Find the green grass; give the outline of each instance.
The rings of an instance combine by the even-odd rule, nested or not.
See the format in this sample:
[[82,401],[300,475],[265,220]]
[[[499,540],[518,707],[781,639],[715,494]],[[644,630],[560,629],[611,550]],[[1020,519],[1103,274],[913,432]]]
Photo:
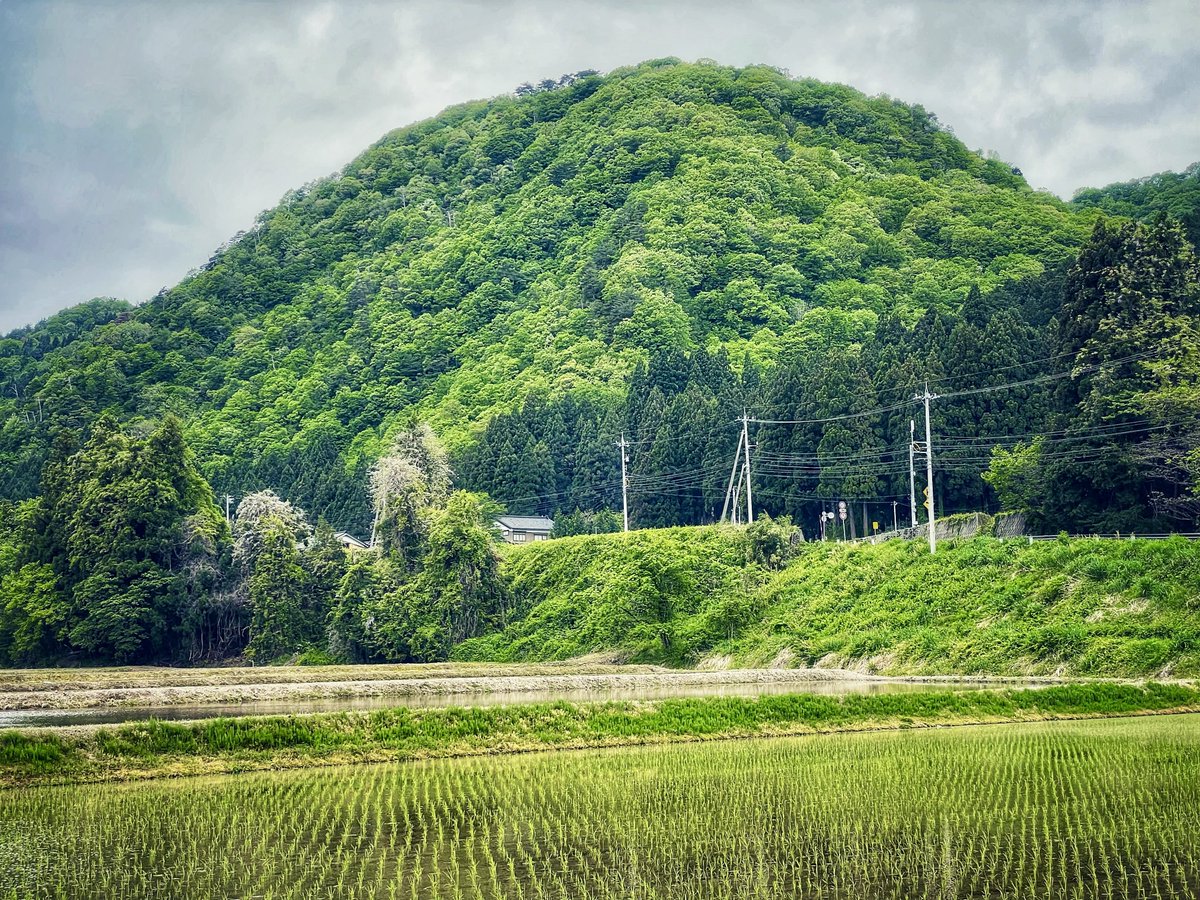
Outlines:
[[405,759],[801,733],[1065,717],[1102,716],[1200,708],[1200,689],[1181,685],[1096,683],[1032,689],[949,691],[834,696],[807,694],[581,703],[564,702],[471,708],[416,709],[398,708],[369,712],[206,720],[189,724],[150,721],[66,736],[7,733],[0,744],[0,783],[68,782],[366,761]]
[[15,732],[0,732],[0,771],[5,771],[35,774],[54,772],[64,766],[68,753],[68,747],[59,739],[31,737]]
[[1195,715],[1083,722],[1030,723],[973,729],[929,729],[347,767],[135,784],[28,788],[0,792],[0,898],[163,898],[167,897],[359,898],[720,898],[858,900],[958,898],[1195,898],[1200,890],[1200,717]]
[[454,651],[459,659],[549,660],[605,650],[635,661],[693,665],[710,656],[729,656],[734,664],[751,666],[775,663],[848,667],[888,674],[1057,674],[1127,677],[1200,675],[1200,542],[1067,540],[1035,543],[981,537],[942,544],[932,557],[923,543],[895,541],[877,545],[807,544],[782,571],[770,572],[748,563],[743,531],[709,527],[579,537],[526,547],[508,556],[503,570],[520,604],[515,620],[503,632],[466,642]]

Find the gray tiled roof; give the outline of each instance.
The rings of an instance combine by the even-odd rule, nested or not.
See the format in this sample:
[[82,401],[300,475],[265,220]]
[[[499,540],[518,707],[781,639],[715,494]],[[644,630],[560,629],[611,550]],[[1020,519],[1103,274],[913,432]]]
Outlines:
[[497,518],[497,522],[509,530],[532,531],[550,531],[553,527],[553,520],[547,517],[537,516],[502,516]]

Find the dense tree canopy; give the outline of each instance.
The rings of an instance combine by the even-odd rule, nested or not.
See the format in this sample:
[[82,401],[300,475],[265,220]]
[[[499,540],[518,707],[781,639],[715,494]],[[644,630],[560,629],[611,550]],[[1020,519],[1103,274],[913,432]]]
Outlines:
[[1200,482],[1196,448],[1200,440],[1200,409],[1197,374],[1200,327],[1200,260],[1178,224],[1163,220],[1153,225],[1129,224],[1113,228],[1100,223],[1068,276],[1056,348],[1061,367],[1069,364],[1072,376],[1059,382],[1047,434],[1010,452],[1000,449],[989,478],[1013,503],[1025,507],[1051,525],[1088,530],[1159,530],[1180,523],[1191,528],[1200,516]]
[[1088,188],[1077,191],[1071,204],[1078,208],[1097,208],[1109,214],[1137,219],[1152,219],[1165,215],[1180,222],[1194,247],[1200,247],[1200,162],[1195,162],[1181,173],[1165,172],[1127,182],[1113,184],[1100,189]]
[[217,569],[214,561],[229,538],[225,524],[183,438],[179,421],[170,416],[148,437],[131,436],[107,416],[97,421],[81,447],[69,433],[60,435],[41,477],[42,495],[12,514],[15,549],[8,558],[8,571],[0,570],[10,657],[17,659],[49,653],[73,651],[119,661],[142,661],[163,655],[174,647],[192,598],[213,588]]

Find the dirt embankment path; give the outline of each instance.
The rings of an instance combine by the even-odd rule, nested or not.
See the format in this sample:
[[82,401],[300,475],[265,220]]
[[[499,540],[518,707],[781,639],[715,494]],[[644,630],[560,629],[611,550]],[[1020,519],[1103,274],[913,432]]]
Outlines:
[[599,657],[550,663],[432,663],[301,666],[234,666],[212,667],[151,666],[0,669],[0,693],[21,691],[84,690],[118,688],[299,683],[525,675],[652,673],[672,670],[650,665],[624,665]]
[[888,678],[835,669],[754,669],[714,671],[680,671],[652,667],[576,663],[555,665],[497,665],[285,667],[249,669],[140,669],[0,671],[0,710],[95,710],[121,708],[220,705],[271,702],[294,702],[443,696],[464,699],[510,695],[561,695],[577,699],[582,695],[637,697],[641,692],[665,697],[677,689],[682,695],[697,689],[761,685],[854,690],[900,682],[938,684],[954,683],[1045,684],[1056,679]]

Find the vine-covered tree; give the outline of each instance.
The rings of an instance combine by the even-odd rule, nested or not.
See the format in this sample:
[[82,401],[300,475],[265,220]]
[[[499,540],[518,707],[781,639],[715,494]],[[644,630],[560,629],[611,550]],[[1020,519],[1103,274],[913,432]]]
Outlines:
[[395,556],[405,570],[412,571],[418,566],[431,523],[428,511],[444,503],[449,493],[452,473],[445,450],[426,423],[417,423],[399,432],[393,441],[391,452],[379,459],[371,470],[371,493],[374,509],[372,543],[380,552]]

